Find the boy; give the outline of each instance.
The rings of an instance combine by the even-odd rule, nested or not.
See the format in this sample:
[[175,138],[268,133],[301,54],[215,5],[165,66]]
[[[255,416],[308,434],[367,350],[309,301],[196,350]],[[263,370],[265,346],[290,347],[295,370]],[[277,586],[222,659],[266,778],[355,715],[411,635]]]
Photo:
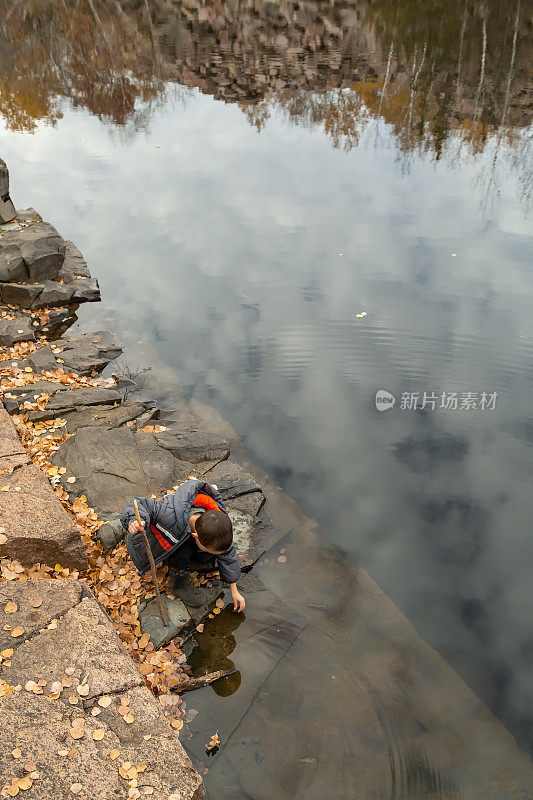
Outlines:
[[[139,510],[156,565],[166,560],[170,571],[175,576],[173,590],[183,602],[192,607],[200,607],[205,601],[203,593],[192,585],[188,572],[191,559],[206,563],[216,560],[222,581],[229,583],[235,611],[239,612],[245,609],[245,601],[236,586],[241,570],[233,542],[232,522],[226,512],[224,502],[218,491],[209,483],[198,480],[188,480],[179,486],[176,491],[158,500],[150,498],[136,498]],[[129,554],[141,575],[149,570],[149,561],[140,532],[141,528],[135,517],[133,501],[124,507],[120,521],[127,532],[126,542]]]

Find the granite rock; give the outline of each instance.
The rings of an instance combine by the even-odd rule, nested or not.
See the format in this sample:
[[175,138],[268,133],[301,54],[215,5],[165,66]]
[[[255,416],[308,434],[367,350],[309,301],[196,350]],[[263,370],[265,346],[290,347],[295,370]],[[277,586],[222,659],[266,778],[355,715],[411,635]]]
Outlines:
[[5,530],[7,541],[0,545],[0,558],[5,556],[19,561],[27,567],[37,563],[45,563],[52,566],[59,562],[62,566],[82,570],[87,568],[87,557],[78,529],[59,501],[42,471],[32,464],[25,464],[15,469],[11,474],[2,476],[3,486],[8,487],[0,493],[0,524]]

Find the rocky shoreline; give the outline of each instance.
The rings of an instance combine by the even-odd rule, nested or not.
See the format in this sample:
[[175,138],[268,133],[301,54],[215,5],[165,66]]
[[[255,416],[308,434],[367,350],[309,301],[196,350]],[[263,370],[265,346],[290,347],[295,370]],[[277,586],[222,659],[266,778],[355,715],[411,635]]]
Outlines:
[[[243,467],[229,460],[229,440],[188,407],[167,422],[154,404],[129,400],[132,381],[101,377],[101,372],[123,351],[109,330],[68,337],[63,335],[72,320],[76,303],[99,300],[99,289],[79,251],[31,208],[0,224],[0,368],[2,400],[0,411],[0,584],[1,649],[0,702],[3,714],[0,797],[10,797],[32,785],[34,797],[92,797],[141,796],[194,800],[204,796],[202,783],[177,739],[186,709],[178,690],[191,674],[181,647],[203,620],[220,612],[224,590],[217,573],[192,573],[193,581],[206,587],[206,604],[200,609],[188,609],[166,589],[172,627],[164,630],[150,603],[150,579],[139,577],[128,559],[118,514],[133,495],[161,495],[193,475],[217,484],[234,523],[236,545],[243,570],[248,570],[265,550],[265,535],[272,528],[260,485]],[[0,162],[1,174],[8,197],[8,173],[4,162]],[[164,585],[166,567],[159,570]]]

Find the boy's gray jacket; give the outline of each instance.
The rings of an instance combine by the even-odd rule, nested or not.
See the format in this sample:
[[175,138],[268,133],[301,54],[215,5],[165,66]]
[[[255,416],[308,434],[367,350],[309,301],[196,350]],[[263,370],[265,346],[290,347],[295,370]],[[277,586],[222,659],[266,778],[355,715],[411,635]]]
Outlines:
[[[188,480],[179,486],[176,491],[158,500],[150,498],[136,497],[140,515],[145,524],[145,528],[156,565],[170,557],[178,548],[191,539],[189,520],[190,510],[197,493],[207,494],[212,497],[222,511],[226,511],[224,502],[218,491],[207,482],[196,480]],[[228,550],[216,557],[221,579],[230,583],[236,582],[242,573],[233,543]],[[149,570],[149,562],[141,533],[131,535],[128,531],[126,538],[127,549],[138,571],[143,574]],[[126,530],[135,518],[133,500],[122,510],[121,523]]]

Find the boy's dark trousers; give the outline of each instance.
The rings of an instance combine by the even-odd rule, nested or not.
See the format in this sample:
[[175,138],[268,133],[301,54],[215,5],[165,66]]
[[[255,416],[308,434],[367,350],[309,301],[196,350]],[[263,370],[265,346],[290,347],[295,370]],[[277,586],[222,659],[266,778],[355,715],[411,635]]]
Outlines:
[[199,549],[192,538],[182,545],[168,558],[167,563],[169,569],[172,573],[177,574],[188,571],[191,561],[196,563],[208,565],[213,562],[213,554],[205,552]]

